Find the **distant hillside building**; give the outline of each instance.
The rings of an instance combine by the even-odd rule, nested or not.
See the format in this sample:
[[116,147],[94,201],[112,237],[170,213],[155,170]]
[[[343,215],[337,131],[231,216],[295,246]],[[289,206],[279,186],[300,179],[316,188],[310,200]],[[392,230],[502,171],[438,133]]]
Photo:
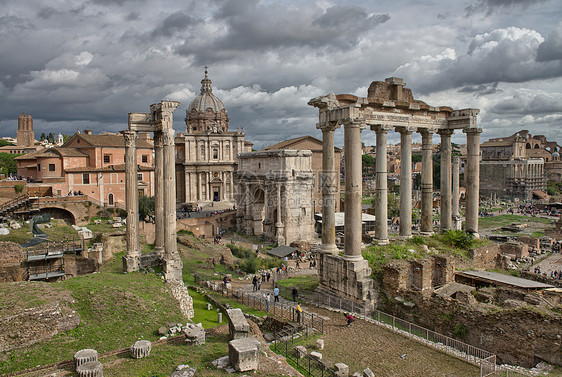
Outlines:
[[252,143],[246,142],[243,130],[229,131],[229,118],[226,110],[221,100],[212,93],[211,81],[208,77],[208,73],[206,68],[204,78],[201,82],[201,92],[191,103],[186,111],[186,134],[176,137],[176,169],[177,177],[176,181],[178,202],[195,202],[199,204],[220,201],[235,203],[235,187],[234,176],[237,169],[239,153],[251,151]]
[[[312,153],[312,170],[314,175],[313,198],[313,204],[312,206],[315,213],[318,213],[322,211],[322,156],[322,141],[311,136],[303,136],[283,141],[263,149],[263,151],[282,150],[288,149],[295,150],[310,150]],[[334,146],[334,153],[335,171],[339,173],[340,172],[341,156],[341,149]],[[340,182],[338,178],[336,185],[337,193],[340,193]],[[340,201],[336,199],[336,213],[340,208]]]
[[495,138],[481,144],[480,183],[480,194],[485,195],[495,194],[501,197],[516,198],[523,200],[528,200],[534,196],[541,196],[546,189],[546,166],[547,162],[559,161],[558,148],[557,143],[547,143],[544,137],[532,137],[527,131],[523,130],[505,138]]
[[[94,135],[90,129],[82,133],[78,132],[60,147],[49,148],[16,157],[18,175],[25,177],[34,182],[27,186],[50,189],[51,195],[67,195],[80,192],[98,204],[105,206],[118,206],[124,208],[125,202],[125,146],[123,134],[104,134]],[[137,139],[137,162],[139,167],[137,175],[139,183],[139,194],[149,196],[153,195],[154,168],[153,163],[153,147],[147,134],[146,137]]]

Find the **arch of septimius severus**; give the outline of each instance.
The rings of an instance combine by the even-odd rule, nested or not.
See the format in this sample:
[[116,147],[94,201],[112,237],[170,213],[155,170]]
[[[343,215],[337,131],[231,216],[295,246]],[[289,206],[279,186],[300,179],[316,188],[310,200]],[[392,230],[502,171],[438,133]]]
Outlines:
[[[374,303],[373,281],[370,277],[371,270],[361,254],[362,231],[361,216],[362,190],[362,164],[361,132],[368,126],[376,135],[376,145],[375,240],[380,244],[388,244],[387,217],[387,133],[393,129],[400,133],[401,147],[400,204],[400,236],[405,239],[412,236],[411,214],[412,210],[412,132],[420,132],[422,139],[422,161],[421,234],[431,234],[433,230],[433,193],[432,138],[436,132],[441,138],[441,184],[440,229],[445,230],[453,228],[453,218],[457,216],[457,206],[453,214],[452,136],[455,130],[461,130],[467,135],[467,163],[465,169],[466,193],[465,231],[478,235],[480,129],[477,125],[478,109],[454,110],[448,106],[434,107],[413,98],[411,90],[406,88],[402,79],[393,77],[382,82],[376,81],[369,86],[367,98],[347,94],[339,95],[331,94],[310,100],[309,105],[319,108],[319,121],[317,126],[323,133],[322,244],[319,260],[319,292],[344,298],[367,307],[372,307]],[[345,220],[343,257],[336,246],[335,227],[335,201],[339,199],[335,183],[340,176],[334,169],[334,132],[343,125],[344,129],[345,177]]]

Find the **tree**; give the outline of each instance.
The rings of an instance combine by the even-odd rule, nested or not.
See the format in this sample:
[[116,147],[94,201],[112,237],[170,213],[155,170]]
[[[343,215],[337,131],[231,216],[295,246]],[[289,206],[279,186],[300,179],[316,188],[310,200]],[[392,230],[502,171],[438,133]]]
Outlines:
[[13,144],[7,141],[8,140],[0,139],[0,147],[5,146],[13,146]]
[[40,141],[42,141],[46,139],[46,136],[44,132],[43,132],[40,137]]
[[55,136],[51,131],[48,135],[48,137],[47,137],[49,142],[54,143],[55,141]]
[[5,175],[13,174],[17,173],[17,169],[16,162],[14,158],[20,155],[18,154],[0,153],[0,172]]
[[155,207],[155,198],[153,197],[148,197],[143,195],[139,197],[139,207],[138,207],[140,219],[144,219],[147,216],[152,216],[154,215]]
[[373,156],[364,154],[362,156],[362,169],[363,173],[370,171],[368,170],[374,166],[375,166],[375,159]]
[[421,162],[422,160],[422,154],[412,154],[412,162]]

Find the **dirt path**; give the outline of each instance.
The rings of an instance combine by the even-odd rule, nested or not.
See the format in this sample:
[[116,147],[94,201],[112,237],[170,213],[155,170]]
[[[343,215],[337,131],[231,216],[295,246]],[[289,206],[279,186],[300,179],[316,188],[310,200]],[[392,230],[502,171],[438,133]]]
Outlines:
[[[408,376],[417,377],[474,377],[480,374],[479,368],[463,361],[418,343],[370,322],[358,320],[350,327],[346,326],[343,314],[323,309],[307,303],[303,303],[303,309],[309,312],[313,312],[326,318],[325,325],[325,334],[321,336],[325,342],[325,348],[321,352],[324,357],[335,363],[340,362],[350,365],[350,372],[362,371],[368,367],[378,376],[399,377]],[[259,295],[264,293],[252,293],[251,281],[244,281],[236,284],[238,289],[244,289],[249,293]],[[311,341],[306,347],[312,352],[315,341]],[[289,300],[281,299],[285,303],[292,304]]]

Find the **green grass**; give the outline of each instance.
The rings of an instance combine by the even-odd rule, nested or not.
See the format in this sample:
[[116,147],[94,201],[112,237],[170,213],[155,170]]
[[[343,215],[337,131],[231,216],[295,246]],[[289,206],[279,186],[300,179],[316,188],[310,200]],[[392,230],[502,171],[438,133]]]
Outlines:
[[551,224],[552,220],[544,218],[539,217],[535,217],[520,215],[512,215],[506,214],[490,217],[485,217],[479,218],[479,228],[484,229],[492,228],[497,227],[508,226],[514,223],[525,223],[532,222],[544,224]]
[[299,291],[314,292],[318,285],[318,279],[316,275],[307,275],[305,276],[300,276],[290,277],[286,279],[278,280],[277,284],[282,287],[290,288],[295,285]]
[[[75,302],[72,307],[80,316],[80,325],[71,330],[57,334],[52,339],[21,349],[0,353],[0,374],[64,360],[71,359],[76,351],[85,348],[93,348],[101,352],[131,346],[137,339],[158,340],[157,328],[170,322],[186,323],[186,319],[179,310],[177,302],[166,291],[165,285],[159,277],[153,274],[136,273],[124,274],[114,272],[117,268],[121,270],[120,257],[104,268],[104,272],[82,276],[51,284],[52,289],[69,290]],[[42,298],[35,292],[33,283],[24,283],[21,294],[35,297],[27,303],[41,303]]]

